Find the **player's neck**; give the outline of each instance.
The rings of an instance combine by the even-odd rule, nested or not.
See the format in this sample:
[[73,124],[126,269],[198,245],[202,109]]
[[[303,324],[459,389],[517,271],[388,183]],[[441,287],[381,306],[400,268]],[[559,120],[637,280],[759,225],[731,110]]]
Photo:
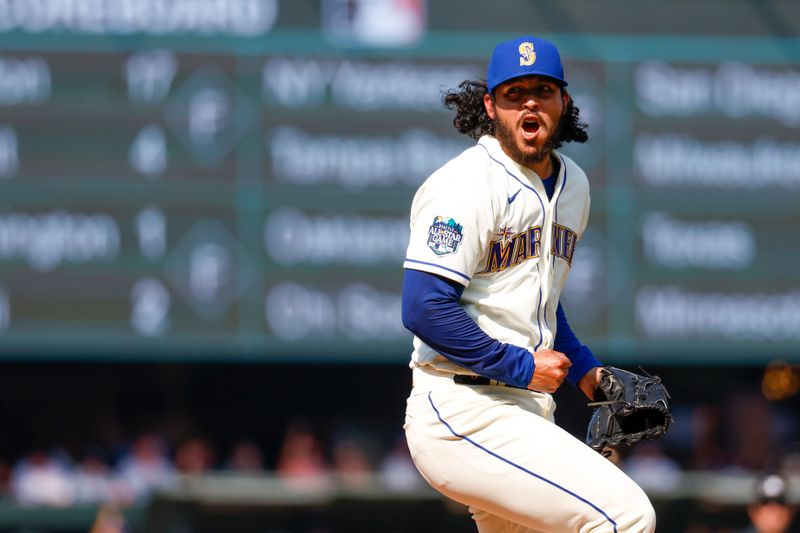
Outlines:
[[558,171],[558,164],[552,153],[551,153],[541,161],[537,162],[531,162],[524,165],[535,172],[541,179],[546,179],[548,178]]

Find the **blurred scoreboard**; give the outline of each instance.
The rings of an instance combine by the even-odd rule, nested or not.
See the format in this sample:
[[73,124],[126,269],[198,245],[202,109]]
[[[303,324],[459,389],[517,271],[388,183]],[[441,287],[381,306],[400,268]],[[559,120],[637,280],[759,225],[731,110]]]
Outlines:
[[[262,27],[231,24],[215,32],[148,32],[147,26],[110,36],[63,27],[31,29],[21,22],[0,29],[0,358],[236,359],[399,362],[409,357],[410,337],[400,322],[401,267],[408,236],[408,213],[413,192],[432,171],[473,143],[452,129],[452,115],[441,107],[441,90],[484,76],[485,58],[499,35],[429,34],[412,45],[372,47],[338,43],[319,31],[274,28],[259,10]],[[691,363],[728,363],[800,358],[800,86],[799,57],[764,54],[734,63],[709,39],[705,60],[638,51],[636,36],[598,48],[555,35],[565,55],[571,91],[590,127],[591,143],[564,149],[585,168],[593,185],[593,214],[584,240],[578,247],[564,304],[575,331],[605,359]]]

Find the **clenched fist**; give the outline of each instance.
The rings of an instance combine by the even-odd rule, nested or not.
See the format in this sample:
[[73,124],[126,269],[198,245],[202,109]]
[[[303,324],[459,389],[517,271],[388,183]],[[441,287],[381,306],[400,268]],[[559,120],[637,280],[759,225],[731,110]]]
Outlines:
[[563,353],[550,349],[538,351],[533,354],[535,366],[534,373],[527,389],[543,392],[552,393],[557,390],[567,375],[568,371],[572,364],[568,357]]

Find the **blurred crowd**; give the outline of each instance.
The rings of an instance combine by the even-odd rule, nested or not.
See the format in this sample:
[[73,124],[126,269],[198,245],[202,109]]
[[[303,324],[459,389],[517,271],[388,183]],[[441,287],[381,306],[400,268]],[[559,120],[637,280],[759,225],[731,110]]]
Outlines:
[[[148,498],[156,491],[168,488],[182,475],[222,472],[274,476],[297,487],[322,487],[339,486],[351,489],[367,488],[376,483],[389,490],[412,491],[424,484],[409,456],[402,433],[385,436],[381,432],[349,423],[340,428],[321,430],[306,419],[291,419],[283,431],[280,444],[268,454],[260,443],[250,439],[237,439],[225,447],[204,436],[191,435],[172,441],[160,432],[146,432],[113,447],[96,445],[71,453],[59,447],[35,449],[13,462],[0,462],[0,488],[6,496],[23,505],[69,506],[74,504],[112,502],[128,504]],[[643,442],[634,448],[620,450],[610,457],[646,490],[668,492],[677,487],[684,471],[757,472],[776,469],[790,474],[800,474],[800,450],[791,444],[797,440],[797,418],[759,395],[738,394],[724,409],[712,404],[687,406],[675,405],[676,422],[664,440]],[[733,424],[725,422],[726,412],[739,417]]]
[[204,437],[192,436],[173,445],[161,434],[154,432],[143,433],[117,451],[107,450],[93,445],[77,458],[60,448],[33,450],[12,464],[0,462],[0,491],[14,502],[29,506],[42,505],[64,507],[80,504],[116,503],[126,505],[145,501],[157,491],[169,489],[183,476],[218,472],[274,476],[299,489],[338,487],[349,489],[369,489],[377,483],[386,490],[412,491],[424,483],[412,463],[402,435],[384,446],[376,436],[361,432],[342,432],[328,448],[309,422],[295,420],[286,429],[284,439],[276,458],[269,461],[260,445],[253,440],[243,439],[234,442],[223,456],[219,455],[214,442]]
[[[245,476],[267,476],[295,489],[317,489],[338,488],[369,491],[379,488],[386,491],[415,492],[426,486],[412,462],[402,433],[349,419],[330,422],[296,417],[277,430],[275,440],[269,443],[250,438],[230,439],[225,443],[195,432],[145,431],[127,441],[68,450],[60,446],[39,447],[14,458],[0,458],[0,489],[6,500],[22,505],[67,507],[82,504],[112,504],[122,506],[147,502],[156,492],[176,486],[184,476],[212,473],[234,473]],[[674,404],[675,423],[663,440],[642,442],[637,447],[618,450],[609,457],[651,494],[668,493],[678,488],[686,471],[706,471],[753,474],[768,471],[800,476],[800,450],[797,446],[799,419],[791,403],[772,403],[759,393],[736,390],[726,402]],[[776,504],[780,498],[762,501],[755,496],[748,512],[753,520],[793,519],[794,507]],[[739,533],[738,529],[712,528],[698,524],[691,533]],[[584,421],[570,418],[568,405],[564,420],[576,436]],[[754,528],[749,531],[790,531],[786,529]]]

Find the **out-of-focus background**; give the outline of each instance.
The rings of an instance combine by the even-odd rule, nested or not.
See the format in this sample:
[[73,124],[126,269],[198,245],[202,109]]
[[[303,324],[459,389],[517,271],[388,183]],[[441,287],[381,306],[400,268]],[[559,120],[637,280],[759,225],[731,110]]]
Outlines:
[[[750,527],[758,474],[777,469],[790,481],[787,504],[799,501],[800,448],[800,4],[792,1],[726,0],[526,0],[0,0],[0,533],[78,532],[238,533],[474,532],[464,507],[443,500],[422,481],[409,461],[402,432],[411,338],[399,322],[400,289],[411,196],[425,177],[472,142],[454,131],[440,93],[466,79],[483,79],[490,50],[501,40],[530,32],[554,40],[562,51],[571,93],[590,127],[591,142],[564,149],[584,167],[592,184],[592,217],[576,253],[564,305],[575,332],[607,363],[659,373],[672,391],[675,423],[666,438],[611,457],[649,492],[659,513],[659,532],[734,533]],[[579,393],[568,385],[557,393],[559,423],[582,439],[590,413]]]

